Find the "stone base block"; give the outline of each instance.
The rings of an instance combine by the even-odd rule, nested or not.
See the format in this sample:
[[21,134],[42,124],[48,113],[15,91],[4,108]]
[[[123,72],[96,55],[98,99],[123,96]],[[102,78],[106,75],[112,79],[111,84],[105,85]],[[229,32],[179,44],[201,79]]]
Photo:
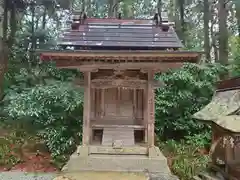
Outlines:
[[76,152],[79,157],[88,157],[89,155],[89,147],[87,146],[78,146],[77,151],[78,152]]
[[89,149],[86,147],[79,147],[77,152],[72,155],[70,159],[66,165],[62,170],[65,172],[88,171],[105,171],[112,172],[110,171],[121,172],[143,172],[152,173],[171,174],[170,170],[167,163],[166,159],[157,147],[152,147],[154,148],[149,149],[149,156],[145,155],[118,155],[96,154],[92,154],[88,155]]
[[150,147],[148,150],[148,154],[149,158],[157,158],[164,159],[164,157],[166,161],[166,159],[163,155],[159,148],[154,146],[155,147]]

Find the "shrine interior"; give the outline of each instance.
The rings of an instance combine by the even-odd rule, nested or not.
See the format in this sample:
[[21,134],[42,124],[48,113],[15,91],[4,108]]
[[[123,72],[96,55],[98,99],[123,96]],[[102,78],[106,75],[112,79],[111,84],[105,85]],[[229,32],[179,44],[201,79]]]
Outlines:
[[[144,138],[145,134],[144,129],[144,90],[140,87],[136,89],[129,87],[124,87],[110,86],[106,88],[106,86],[102,87],[99,83],[99,86],[94,86],[91,90],[91,115],[90,122],[92,130],[91,144],[102,144],[103,134],[103,129],[108,127],[109,128],[126,127],[134,129],[134,140],[135,144],[144,144]],[[123,71],[105,70],[100,70],[91,74],[92,82],[99,82],[103,81],[107,79],[111,80],[113,79],[121,81],[126,80],[142,80],[143,82],[147,82],[147,74],[140,72],[140,70],[127,70]]]

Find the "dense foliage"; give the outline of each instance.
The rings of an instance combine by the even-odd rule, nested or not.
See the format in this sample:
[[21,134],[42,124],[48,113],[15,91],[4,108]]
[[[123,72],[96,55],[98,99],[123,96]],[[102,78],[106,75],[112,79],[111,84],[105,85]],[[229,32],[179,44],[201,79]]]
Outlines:
[[164,142],[159,145],[161,149],[168,158],[168,162],[172,170],[180,179],[185,180],[191,180],[195,173],[201,171],[205,168],[209,161],[209,157],[203,153],[199,152],[199,146],[196,145],[195,142],[189,141],[187,142],[183,140],[179,141],[171,140],[167,140],[169,141]]
[[13,117],[15,120],[28,119],[30,123],[34,126],[39,128],[38,134],[46,140],[46,143],[53,155],[59,155],[65,153],[69,153],[69,149],[72,149],[74,145],[78,143],[80,135],[81,130],[82,108],[82,94],[79,89],[74,88],[71,84],[65,83],[60,83],[54,82],[54,84],[44,85],[39,85],[29,90],[26,90],[18,94],[9,97],[9,103],[6,107],[6,112],[7,110],[9,116]]
[[231,63],[230,70],[231,68],[231,75],[234,76],[239,76],[240,74],[240,37],[236,38],[233,38],[232,54],[233,60]]
[[213,94],[215,82],[219,79],[219,75],[225,72],[225,68],[219,65],[203,66],[187,64],[182,68],[177,70],[172,70],[157,77],[165,82],[165,87],[157,90],[156,95],[156,130],[159,134],[162,137],[180,139],[185,136],[193,135],[193,134],[202,132],[205,126],[202,124],[195,121],[191,116],[205,105],[211,100]]
[[79,144],[81,135],[82,117],[82,108],[83,94],[82,90],[75,86],[72,82],[73,78],[80,75],[77,71],[67,70],[58,70],[52,66],[41,65],[37,68],[32,69],[29,71],[25,68],[23,68],[18,71],[14,68],[7,74],[5,84],[5,97],[2,103],[4,106],[2,113],[7,119],[11,119],[17,123],[21,122],[25,124],[31,124],[29,130],[35,129],[36,133],[44,139],[49,149],[53,156],[72,152],[74,149],[76,144]]

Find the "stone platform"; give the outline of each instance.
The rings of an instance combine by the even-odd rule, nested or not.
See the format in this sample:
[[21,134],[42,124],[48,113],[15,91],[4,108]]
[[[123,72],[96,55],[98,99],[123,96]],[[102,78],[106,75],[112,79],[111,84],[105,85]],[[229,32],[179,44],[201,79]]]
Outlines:
[[[155,147],[149,149],[148,152],[149,155],[138,155],[128,154],[130,155],[124,154],[120,155],[114,154],[111,155],[102,153],[100,154],[89,154],[89,147],[84,147],[80,146],[77,151],[77,152],[72,155],[67,163],[62,170],[63,172],[67,173],[83,171],[107,172],[122,172],[141,173],[141,172],[149,174],[157,174],[160,176],[169,177],[169,180],[173,177],[167,163],[167,160],[160,151],[159,148]],[[174,180],[178,180],[175,177]]]

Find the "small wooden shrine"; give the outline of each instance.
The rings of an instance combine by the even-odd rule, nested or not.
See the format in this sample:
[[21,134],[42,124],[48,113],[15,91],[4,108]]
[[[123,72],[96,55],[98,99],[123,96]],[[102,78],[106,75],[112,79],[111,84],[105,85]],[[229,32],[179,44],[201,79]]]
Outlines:
[[200,53],[178,50],[183,47],[172,25],[165,18],[164,21],[137,19],[126,19],[108,18],[104,19],[88,18],[85,16],[74,16],[71,28],[63,33],[58,44],[61,50],[49,51],[41,51],[41,59],[44,61],[54,61],[59,68],[76,68],[84,73],[84,80],[76,80],[78,84],[84,88],[84,104],[83,133],[82,144],[79,148],[78,155],[83,156],[100,155],[140,155],[148,157],[155,156],[152,149],[159,152],[158,148],[154,147],[154,121],[155,123],[154,89],[161,87],[164,84],[154,79],[154,74],[166,71],[171,68],[178,68],[182,66],[184,62],[197,63],[200,57]]
[[[240,115],[240,77],[231,79],[225,80],[218,83],[216,92],[213,97],[212,101],[205,107],[200,111],[194,114],[194,118],[198,119],[207,123],[211,124],[212,130],[212,145],[210,150],[211,160],[209,164],[209,168],[212,172],[212,176],[217,180],[226,180],[224,179],[233,180],[240,180]],[[203,173],[202,175],[203,179],[207,179],[206,178]],[[211,180],[208,177],[207,180]]]

